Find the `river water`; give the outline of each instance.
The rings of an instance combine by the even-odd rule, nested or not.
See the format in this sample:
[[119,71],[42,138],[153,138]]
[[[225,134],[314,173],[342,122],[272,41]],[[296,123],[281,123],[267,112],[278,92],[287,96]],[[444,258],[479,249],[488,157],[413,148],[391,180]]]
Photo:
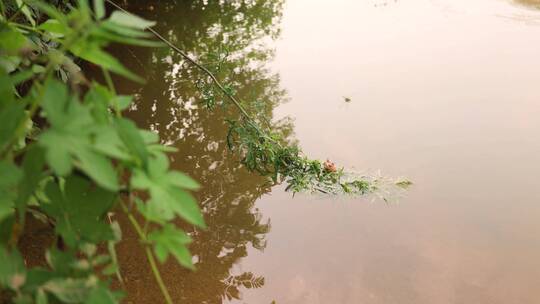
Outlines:
[[[197,178],[204,187],[196,196],[202,204],[209,230],[191,232],[195,241],[191,247],[198,271],[192,273],[171,262],[161,268],[176,303],[365,303],[427,304],[462,303],[489,304],[540,303],[540,136],[540,1],[470,0],[402,0],[326,1],[290,0],[268,1],[194,1],[166,4],[156,1],[129,1],[124,7],[158,23],[157,29],[184,49],[204,62],[219,62],[220,54],[229,54],[217,75],[238,90],[238,97],[251,102],[269,119],[293,118],[282,124],[283,133],[297,139],[306,154],[318,159],[330,159],[340,166],[387,176],[406,176],[416,184],[395,202],[389,204],[368,198],[333,198],[285,193],[282,186],[270,187],[263,178],[245,170],[226,146],[227,124],[222,120],[235,112],[218,105],[211,111],[202,106],[200,90],[192,82],[200,75],[169,49],[148,50],[130,49],[119,54],[132,70],[150,79],[144,87],[125,82],[118,90],[138,94],[136,106],[129,114],[141,126],[152,128],[180,151],[172,155],[173,166]],[[154,303],[162,300],[132,232],[125,231],[126,240],[119,248],[129,296],[126,303]]]

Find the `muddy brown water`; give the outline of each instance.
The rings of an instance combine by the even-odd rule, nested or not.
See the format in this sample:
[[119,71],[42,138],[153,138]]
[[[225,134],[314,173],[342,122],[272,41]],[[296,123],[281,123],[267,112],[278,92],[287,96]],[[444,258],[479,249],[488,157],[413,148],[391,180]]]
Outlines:
[[[483,304],[540,303],[540,20],[539,1],[472,0],[409,0],[323,1],[291,0],[284,3],[277,1],[259,1],[249,5],[238,1],[186,1],[178,3],[131,1],[122,4],[134,12],[159,22],[157,29],[191,54],[206,62],[219,61],[212,54],[229,53],[229,59],[217,74],[238,89],[238,96],[245,100],[260,101],[258,111],[270,119],[293,117],[281,129],[297,140],[308,155],[362,171],[407,177],[416,183],[398,203],[386,204],[366,198],[352,199],[299,195],[294,198],[281,187],[269,187],[263,178],[245,171],[226,146],[227,125],[222,118],[234,115],[234,110],[218,106],[211,112],[201,106],[201,95],[193,80],[201,76],[170,49],[121,49],[115,51],[129,67],[149,80],[144,87],[121,81],[119,91],[137,93],[136,106],[128,113],[139,125],[158,131],[164,140],[180,150],[171,155],[172,166],[198,179],[204,187],[198,194],[209,228],[205,231],[191,231],[195,241],[191,248],[198,271],[190,272],[172,262],[160,267],[175,303],[343,303],[472,303]],[[118,247],[129,296],[125,303],[158,303],[163,301],[133,233],[126,228],[124,242]]]

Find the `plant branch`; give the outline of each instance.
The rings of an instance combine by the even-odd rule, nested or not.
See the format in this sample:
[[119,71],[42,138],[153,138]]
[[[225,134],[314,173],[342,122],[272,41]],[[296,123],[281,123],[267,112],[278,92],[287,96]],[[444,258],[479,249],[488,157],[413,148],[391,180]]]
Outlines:
[[162,293],[165,298],[167,304],[173,304],[172,298],[171,297],[167,289],[160,274],[159,270],[157,267],[155,259],[151,250],[148,246],[145,249],[147,258],[151,267],[153,273]]
[[[145,252],[153,274],[160,289],[164,297],[167,304],[173,304],[172,299],[164,282],[162,278],[159,270],[156,263],[155,258],[151,250],[148,246],[145,246]],[[141,227],[135,218],[128,209],[124,202],[120,200],[120,205],[122,209],[128,218],[128,219],[134,228],[139,237],[139,239],[146,243],[148,242],[146,235]]]
[[[186,60],[198,68],[205,73],[222,92],[239,110],[243,116],[247,119],[252,126],[258,129],[259,128],[255,121],[250,115],[244,108],[239,100],[231,94],[225,88],[213,73],[205,67],[196,61],[192,58],[186,53],[179,48],[152,28],[147,28],[147,30],[153,34],[157,38],[163,42],[172,49],[178,53]],[[132,14],[111,0],[105,0],[109,3],[116,8],[128,14]],[[280,144],[266,134],[264,134],[268,139],[278,144]]]

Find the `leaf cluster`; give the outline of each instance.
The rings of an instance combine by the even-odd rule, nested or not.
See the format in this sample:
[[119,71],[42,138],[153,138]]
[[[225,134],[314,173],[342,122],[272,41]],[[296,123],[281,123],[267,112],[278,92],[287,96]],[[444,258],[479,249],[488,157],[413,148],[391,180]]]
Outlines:
[[[0,0],[0,121],[0,224],[2,231],[0,242],[0,287],[12,303],[117,303],[122,295],[110,289],[112,276],[122,279],[113,245],[121,240],[121,230],[113,215],[121,209],[126,212],[145,247],[162,263],[171,255],[185,267],[194,268],[188,248],[191,239],[185,232],[170,223],[179,218],[202,229],[206,225],[196,201],[190,192],[199,188],[199,184],[185,174],[170,169],[166,153],[175,149],[160,144],[158,134],[138,128],[134,122],[122,116],[122,111],[130,106],[133,96],[117,95],[110,72],[137,82],[144,80],[123,66],[120,61],[105,51],[108,44],[115,43],[152,47],[162,46],[144,31],[155,23],[121,11],[114,11],[107,16],[103,0],[77,2],[76,6],[66,5],[60,9],[42,1],[22,0],[13,2]],[[53,227],[56,241],[46,251],[46,265],[27,267],[16,246],[30,210]],[[86,78],[79,65],[82,60],[102,70],[106,85]],[[133,216],[137,213],[145,220],[144,228]],[[106,244],[107,251],[97,250]]]
[[[327,170],[319,160],[311,160],[306,157],[301,155],[300,149],[295,145],[281,145],[278,133],[264,133],[261,128],[247,121],[235,121],[231,120],[228,138],[228,144],[230,149],[237,149],[242,156],[242,161],[249,170],[255,171],[260,174],[270,176],[275,183],[285,181],[287,184],[286,190],[294,192],[302,192],[306,191],[310,192],[317,191],[328,193],[332,190],[333,185],[337,183],[341,184],[340,179],[343,170],[337,171]],[[357,188],[350,190],[359,192],[363,194],[369,190],[369,183],[359,183]]]
[[336,167],[333,163],[314,160],[304,156],[300,148],[295,144],[288,143],[276,132],[266,129],[246,118],[238,120],[229,119],[229,130],[227,138],[228,148],[241,154],[242,163],[250,170],[271,178],[273,183],[287,183],[286,190],[294,193],[303,192],[313,193],[317,192],[327,194],[336,195],[340,194],[363,195],[373,193],[390,186],[397,190],[411,186],[411,182],[407,180],[391,180],[352,173]]
[[280,126],[283,121],[275,123],[263,115],[265,103],[258,100],[247,103],[238,100],[233,85],[220,83],[212,74],[213,70],[223,70],[227,56],[221,56],[213,54],[212,57],[221,59],[214,62],[210,61],[204,66],[196,64],[201,70],[205,71],[209,79],[204,78],[198,82],[197,86],[205,103],[209,109],[214,109],[216,104],[224,107],[232,103],[216,102],[220,99],[232,102],[238,110],[238,116],[226,119],[229,126],[227,137],[227,144],[229,149],[237,152],[241,156],[241,161],[248,170],[270,178],[274,184],[285,182],[287,191],[298,192],[321,193],[335,195],[343,194],[356,195],[375,194],[388,201],[387,194],[404,189],[411,185],[410,181],[401,179],[393,180],[386,178],[357,174],[337,167],[328,160],[324,162],[306,157],[296,143],[289,141]]

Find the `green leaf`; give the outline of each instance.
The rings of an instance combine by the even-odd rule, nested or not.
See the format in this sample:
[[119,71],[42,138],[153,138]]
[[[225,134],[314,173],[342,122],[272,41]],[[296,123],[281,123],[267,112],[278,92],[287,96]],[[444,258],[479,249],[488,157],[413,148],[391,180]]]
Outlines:
[[9,288],[13,290],[17,290],[23,285],[26,280],[26,272],[23,260],[19,253],[14,249],[11,253],[4,247],[0,244],[0,286]]
[[14,202],[17,197],[17,191],[16,187],[19,182],[23,177],[23,173],[21,169],[12,163],[6,160],[0,160],[0,221],[2,221],[9,216],[14,213]]
[[171,171],[167,173],[168,178],[170,179],[170,183],[179,187],[187,189],[196,190],[200,188],[200,185],[193,179],[185,174],[178,171]]
[[147,147],[150,153],[154,155],[158,153],[162,153],[164,152],[171,153],[178,152],[178,150],[176,147],[158,144],[147,145]]
[[65,142],[62,136],[57,134],[53,132],[46,132],[40,136],[40,144],[46,148],[46,156],[47,162],[52,169],[60,176],[64,176],[70,173],[72,169],[72,161],[70,152],[68,147],[64,146]]
[[137,197],[135,201],[138,211],[149,221],[155,222],[160,224],[164,224],[170,220],[174,219],[175,215],[174,211],[167,207],[162,204],[154,202],[151,200],[145,203]]
[[[62,251],[54,247],[53,247],[46,251],[45,256],[48,265],[58,274],[62,276],[67,276],[71,271],[71,265],[76,262],[76,257],[71,253]],[[50,278],[46,280],[47,282]]]
[[118,303],[114,296],[113,295],[110,291],[104,288],[100,287],[93,289],[88,298],[84,303],[87,304],[113,304]]
[[104,126],[96,129],[96,136],[94,145],[94,149],[104,155],[120,160],[130,161],[134,158],[128,153],[128,150],[119,136],[115,129],[110,126]]
[[47,115],[48,120],[54,125],[64,125],[67,121],[65,113],[67,109],[69,100],[68,96],[67,87],[60,82],[55,80],[51,80],[45,84],[43,97],[42,106],[45,111]]
[[105,15],[105,8],[104,1],[102,0],[94,0],[93,3],[94,11],[95,15],[98,20],[102,19]]
[[89,150],[87,146],[73,146],[72,148],[77,157],[80,162],[79,166],[84,171],[97,183],[107,189],[115,192],[119,187],[117,174],[109,159],[102,155]]
[[30,79],[33,75],[34,74],[33,71],[29,70],[21,70],[23,71],[19,71],[10,75],[11,77],[12,86],[13,85],[17,85]]
[[2,70],[7,73],[11,73],[15,71],[19,66],[22,61],[22,58],[17,56],[1,56],[0,59],[0,71]]
[[33,26],[37,25],[34,19],[33,16],[28,7],[22,0],[16,0],[17,5],[18,7],[26,18],[31,24]]
[[17,166],[12,163],[5,160],[0,160],[0,189],[4,189],[15,186],[19,182],[23,176],[22,172]]
[[101,49],[98,45],[92,44],[79,44],[74,46],[70,49],[73,53],[81,58],[127,78],[136,82],[144,83],[144,79],[134,74],[123,66],[117,59]]
[[[0,148],[3,148],[13,137],[18,127],[23,121],[25,117],[24,110],[25,106],[26,105],[22,102],[13,103],[8,104],[3,107],[0,107]],[[6,96],[7,95],[2,94],[2,96]]]
[[42,30],[46,31],[50,34],[55,37],[61,37],[65,36],[70,33],[71,29],[67,27],[62,23],[55,19],[49,19],[39,25],[38,28]]
[[67,16],[57,9],[52,5],[50,5],[44,1],[32,1],[32,5],[49,16],[56,19],[65,24],[67,24]]
[[140,164],[146,165],[148,158],[148,152],[145,145],[144,141],[139,131],[134,122],[123,118],[118,118],[116,121],[116,128],[119,135],[124,144],[128,149],[138,160]]
[[64,133],[55,129],[44,132],[40,137],[40,142],[47,150],[46,158],[48,162],[57,174],[64,176],[71,172],[73,157],[78,161],[76,165],[93,179],[99,185],[109,190],[115,191],[119,188],[117,175],[111,163],[108,159],[93,148],[88,138],[80,137],[76,134]]
[[[16,218],[14,214],[14,211],[10,206],[10,209],[12,209],[11,214],[10,214],[0,221],[0,244],[7,244],[12,238],[12,234],[14,227],[15,222]],[[5,203],[0,200],[0,204],[4,204]]]
[[3,199],[1,196],[6,195],[1,192],[0,191],[0,221],[2,221],[14,213],[13,204],[12,205],[11,199]]
[[59,184],[50,181],[45,188],[45,193],[50,202],[42,202],[41,207],[45,213],[56,220],[56,231],[62,235],[66,244],[72,248],[77,248],[77,244],[88,242],[95,243],[101,241],[114,239],[114,235],[110,226],[105,220],[105,214],[113,205],[115,198],[115,193],[94,186],[84,179],[77,176],[69,176],[66,181],[62,190]]
[[109,91],[109,89],[99,84],[94,82],[92,86],[85,96],[84,103],[92,107],[92,113],[100,123],[106,123],[110,121],[111,117],[109,110],[111,109],[114,110],[118,109],[121,111],[127,109],[130,105],[133,99],[133,96],[127,95],[115,95]]
[[191,194],[185,191],[181,190],[177,188],[173,188],[164,196],[166,197],[170,195],[173,198],[178,202],[173,205],[173,210],[181,217],[190,223],[199,227],[204,228],[206,227],[205,223],[196,200]]
[[101,124],[105,124],[109,123],[111,119],[110,110],[111,105],[111,101],[114,95],[105,86],[98,84],[100,83],[93,82],[91,88],[87,93],[84,98],[84,104],[90,106],[92,114],[96,121]]
[[24,285],[25,290],[33,290],[40,289],[40,287],[48,281],[58,277],[62,275],[50,270],[38,267],[33,267],[27,271],[25,286]]
[[137,29],[145,29],[151,27],[155,25],[155,21],[149,21],[137,16],[119,11],[114,11],[108,20],[109,20],[113,23],[120,25]]
[[96,133],[96,122],[90,113],[89,105],[81,105],[77,99],[68,96],[66,86],[55,80],[46,84],[43,102],[43,108],[53,128],[51,128],[41,134],[39,138],[39,144],[46,149],[46,159],[51,168],[59,175],[64,176],[70,173],[74,165],[78,166],[98,184],[107,189],[114,191],[118,189],[118,177],[109,159],[104,155],[103,150],[94,148]]
[[28,42],[25,36],[18,31],[8,26],[3,22],[0,26],[0,49],[4,50],[11,54],[15,54],[17,50],[23,48]]
[[156,132],[148,130],[140,129],[139,132],[141,135],[145,144],[157,143],[159,140],[159,136]]
[[194,269],[192,262],[192,257],[186,246],[191,242],[191,238],[183,231],[174,227],[171,223],[165,226],[160,230],[153,231],[149,234],[148,239],[153,242],[155,255],[161,263],[164,263],[169,255],[172,254],[180,264],[187,268]]
[[59,299],[65,303],[80,303],[86,300],[91,290],[91,287],[86,279],[75,279],[71,278],[61,279],[60,278],[51,280],[44,285],[43,284],[43,289],[51,293]]
[[13,299],[13,304],[33,304],[33,299],[31,295],[23,293],[16,295]]
[[25,155],[22,164],[23,175],[24,177],[19,186],[18,196],[16,200],[15,205],[19,211],[20,218],[24,216],[26,212],[26,208],[28,201],[38,185],[42,177],[42,172],[45,162],[44,151],[36,145],[31,145]]
[[165,154],[161,153],[162,154],[156,154],[147,168],[147,172],[156,180],[162,179],[163,180],[165,179],[165,175],[169,167],[169,160],[167,156]]
[[38,304],[48,304],[48,299],[46,294],[42,289],[38,289],[37,293],[36,294],[36,298],[35,303]]
[[133,96],[127,95],[118,95],[114,97],[113,97],[111,101],[113,105],[116,105],[121,111],[126,109],[129,107],[133,100]]
[[141,38],[145,38],[152,37],[152,34],[141,30],[119,25],[119,24],[112,22],[108,20],[106,20],[101,23],[101,28],[105,29],[106,30],[126,37]]
[[[0,114],[4,112],[4,108],[9,105],[13,103],[15,99],[15,92],[14,85],[12,80],[11,75],[9,75],[10,71],[8,71],[3,68],[0,71],[0,93],[3,97],[0,101]],[[0,41],[1,43],[1,38]]]
[[35,65],[32,65],[31,70],[33,73],[38,74],[45,72],[45,67],[42,66],[37,64],[33,64]]
[[173,182],[168,174],[168,162],[166,156],[163,155],[160,157],[149,159],[148,170],[134,169],[131,181],[132,186],[137,189],[146,190],[150,191],[151,199],[147,204],[156,204],[156,206],[146,206],[147,210],[160,211],[152,213],[153,215],[160,214],[167,216],[173,213],[179,216],[191,224],[201,227],[205,227],[204,220],[194,197],[190,194],[179,187]]
[[[95,27],[92,32],[92,36],[97,37],[112,42],[116,42],[120,43],[146,47],[162,47],[166,45],[159,41],[139,38],[135,38],[130,36],[126,36],[118,33],[118,31],[111,31],[104,27]],[[114,27],[121,27],[115,24],[114,24]]]

